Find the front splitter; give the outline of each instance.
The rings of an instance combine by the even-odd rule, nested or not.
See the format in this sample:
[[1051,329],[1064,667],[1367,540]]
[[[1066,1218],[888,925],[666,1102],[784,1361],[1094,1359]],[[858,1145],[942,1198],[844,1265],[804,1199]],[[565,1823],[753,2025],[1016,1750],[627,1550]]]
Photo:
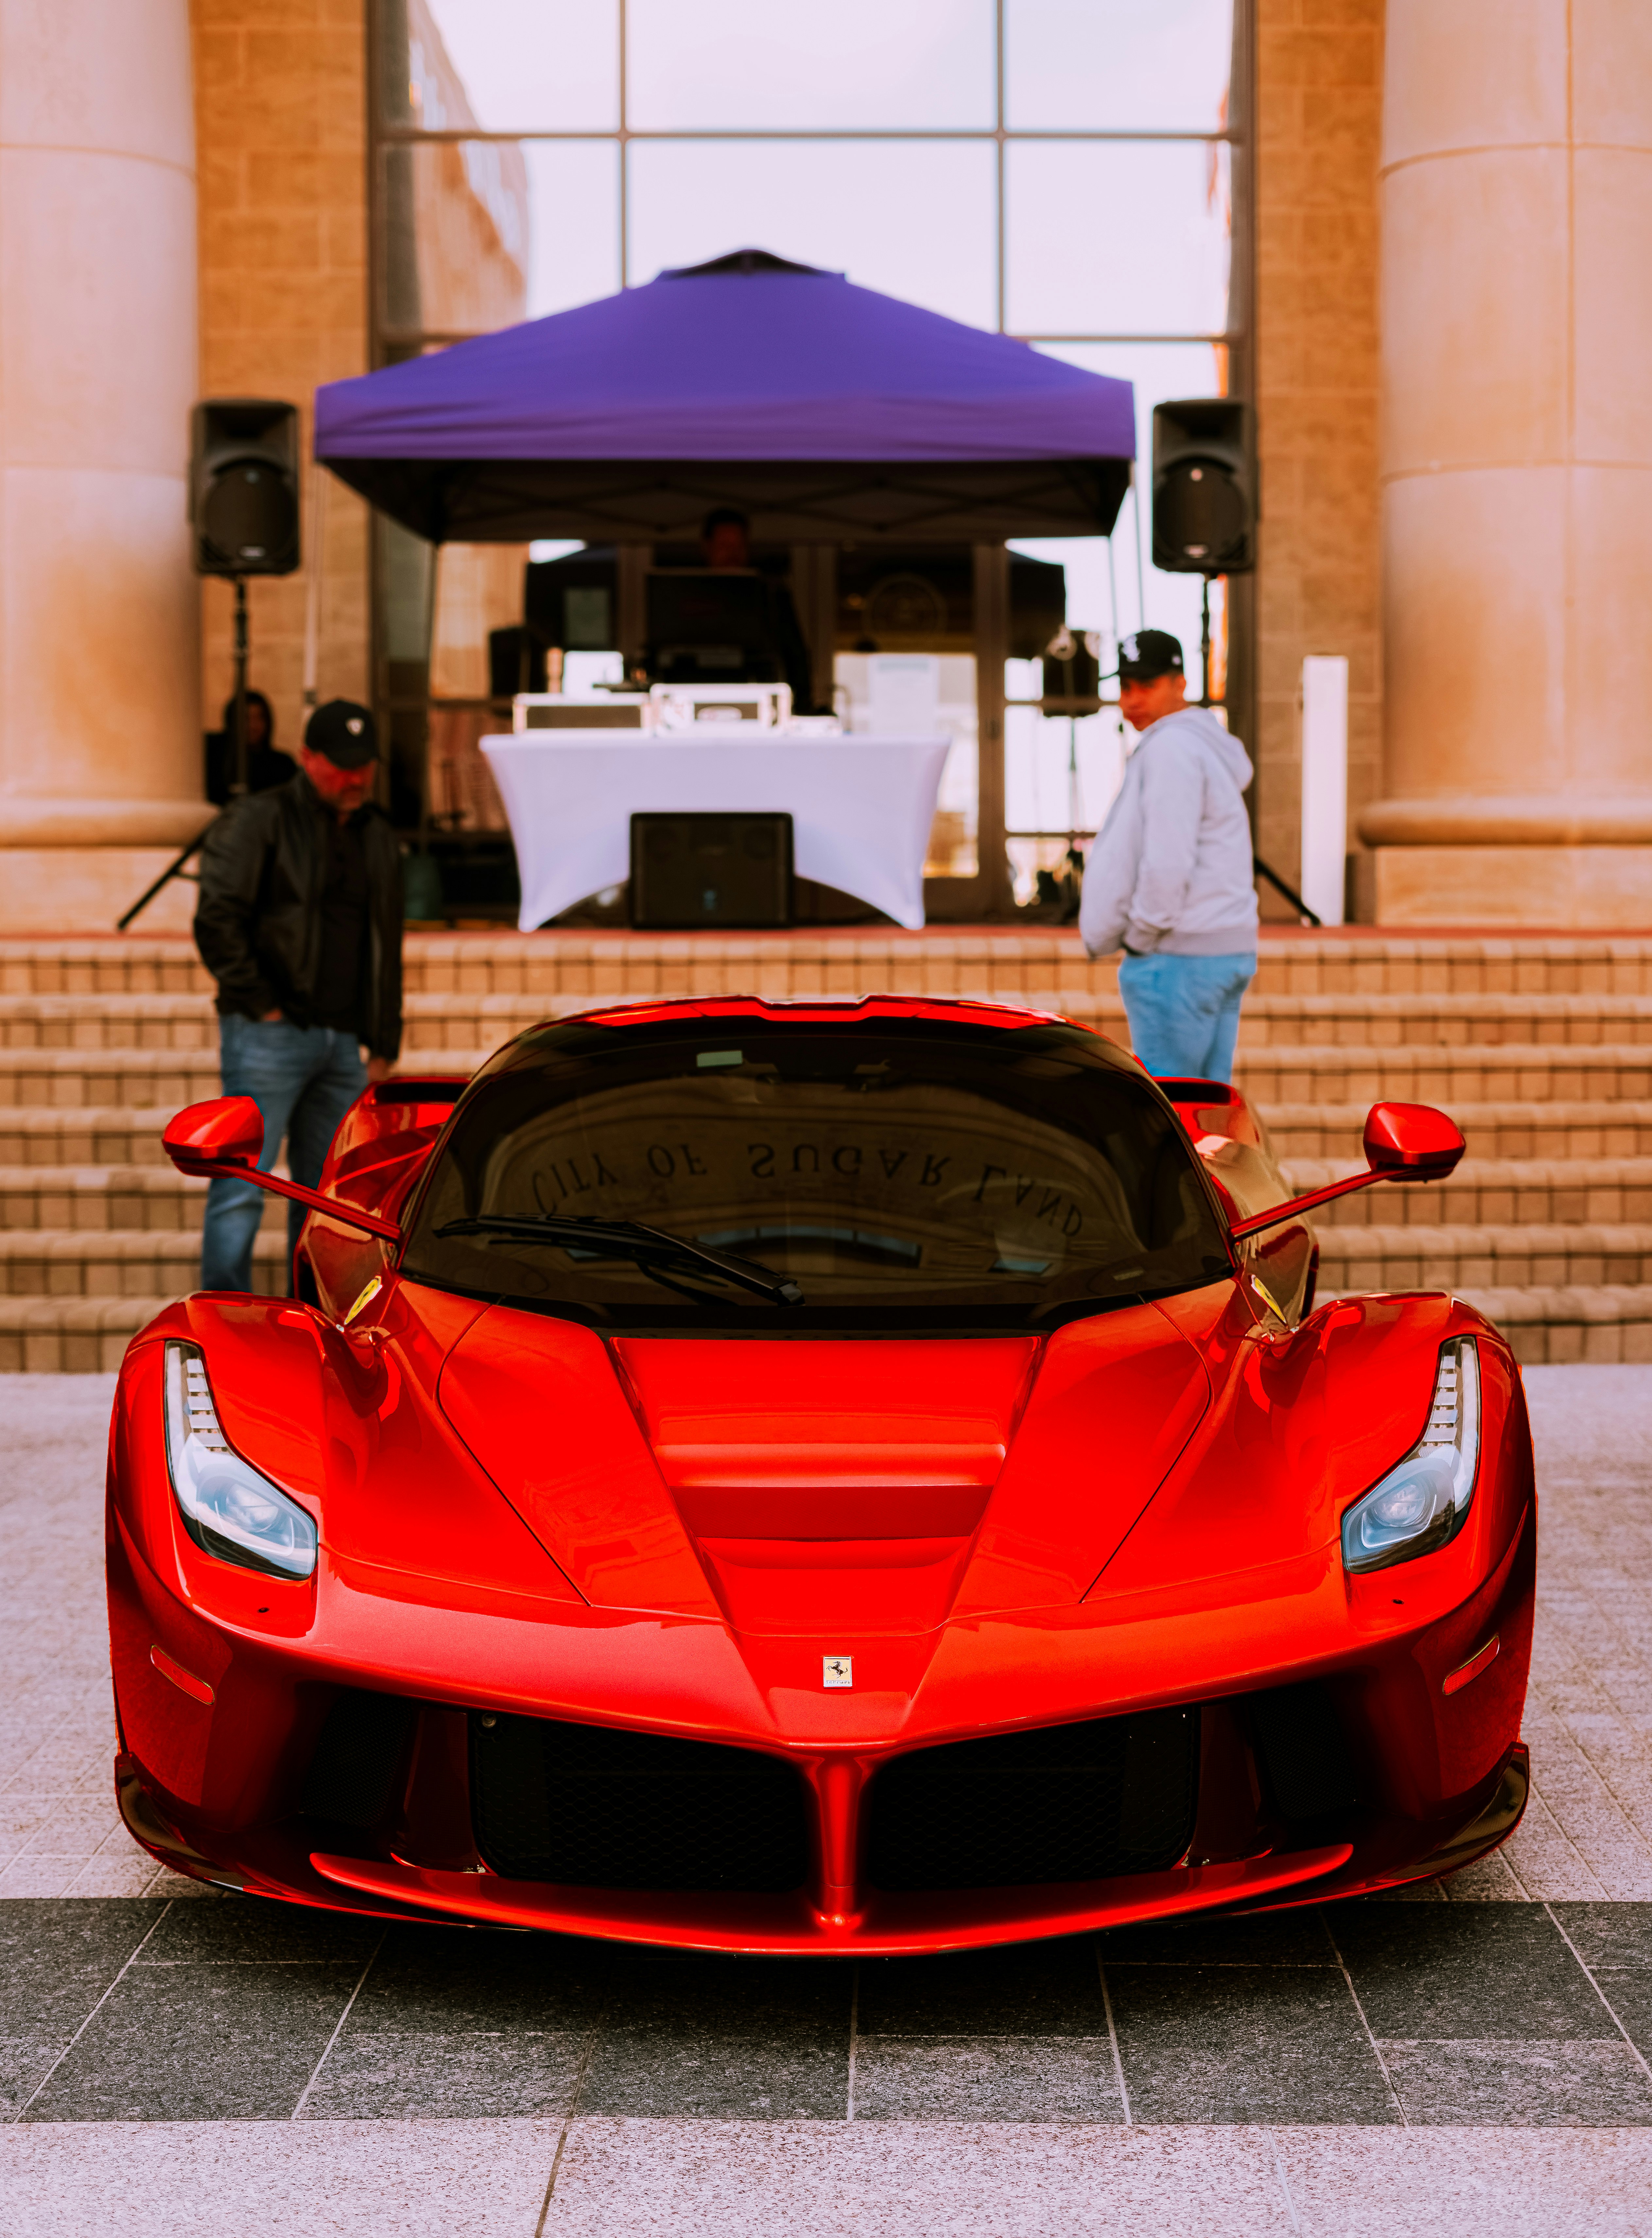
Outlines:
[[322,1878],[352,1895],[471,1922],[656,1945],[751,1955],[912,1955],[1063,1936],[1257,1901],[1334,1873],[1352,1857],[1352,1844],[1343,1843],[1293,1853],[1120,1878],[1106,1884],[1071,1884],[1018,1891],[951,1892],[910,1899],[880,1895],[860,1914],[839,1917],[816,1910],[801,1896],[752,1897],[632,1895],[515,1881],[492,1875],[314,1854],[309,1863]]

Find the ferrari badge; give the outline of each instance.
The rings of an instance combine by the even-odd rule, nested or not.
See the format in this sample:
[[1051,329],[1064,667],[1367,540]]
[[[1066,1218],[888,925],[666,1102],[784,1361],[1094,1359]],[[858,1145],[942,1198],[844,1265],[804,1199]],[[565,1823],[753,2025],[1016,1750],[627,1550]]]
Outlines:
[[840,1655],[828,1655],[823,1658],[823,1686],[826,1689],[846,1689],[853,1687],[853,1660],[851,1657]]

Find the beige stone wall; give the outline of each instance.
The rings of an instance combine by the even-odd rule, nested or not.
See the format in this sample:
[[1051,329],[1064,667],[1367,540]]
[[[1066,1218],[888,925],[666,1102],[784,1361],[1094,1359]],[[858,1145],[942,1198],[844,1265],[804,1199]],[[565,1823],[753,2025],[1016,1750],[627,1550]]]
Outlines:
[[7,0],[0,9],[0,929],[49,931],[107,928],[202,821],[195,727],[195,607],[184,513],[189,413],[195,376],[196,186],[185,0]]
[[[281,397],[302,407],[303,456],[309,456],[311,396],[316,385],[368,370],[365,0],[191,0],[200,187],[201,394]],[[335,480],[305,468],[304,572],[249,585],[253,684],[268,693],[275,709],[277,743],[290,750],[302,733],[302,675],[309,567],[315,556],[318,482],[323,520],[318,696],[369,698],[368,508]],[[202,707],[213,725],[231,685],[230,586],[202,584]]]
[[[1382,793],[1377,175],[1381,114],[1383,0],[1257,0],[1257,394],[1264,515],[1257,580],[1258,639],[1259,852],[1293,883],[1299,866],[1301,662],[1309,654],[1346,654],[1350,662],[1350,831],[1362,806]],[[1264,915],[1288,917],[1287,907],[1264,891]]]

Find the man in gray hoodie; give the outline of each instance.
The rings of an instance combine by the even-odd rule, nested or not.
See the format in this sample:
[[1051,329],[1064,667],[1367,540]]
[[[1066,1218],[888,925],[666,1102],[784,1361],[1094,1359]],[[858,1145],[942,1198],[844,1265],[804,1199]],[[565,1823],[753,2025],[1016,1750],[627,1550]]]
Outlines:
[[1091,957],[1124,949],[1118,978],[1136,1056],[1151,1075],[1231,1081],[1243,996],[1256,970],[1257,917],[1251,835],[1243,795],[1254,771],[1244,748],[1208,708],[1186,705],[1182,649],[1175,637],[1144,629],[1121,640],[1118,673],[1120,713],[1139,737],[1118,796],[1087,857],[1079,918],[1080,934]]

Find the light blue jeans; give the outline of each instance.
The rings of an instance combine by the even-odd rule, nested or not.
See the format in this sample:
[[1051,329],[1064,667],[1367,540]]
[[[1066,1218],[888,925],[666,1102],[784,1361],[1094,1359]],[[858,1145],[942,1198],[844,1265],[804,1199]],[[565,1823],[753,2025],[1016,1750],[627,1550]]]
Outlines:
[[[284,1019],[267,1023],[232,1015],[220,1017],[222,1085],[225,1096],[249,1096],[257,1102],[266,1126],[261,1169],[274,1167],[284,1136],[288,1138],[289,1169],[295,1180],[313,1188],[318,1183],[327,1153],[342,1116],[366,1084],[366,1070],[355,1035],[322,1027],[302,1028]],[[252,1287],[252,1255],[267,1193],[249,1181],[216,1177],[209,1185],[202,1238],[202,1288],[210,1290],[249,1291]],[[289,1202],[289,1282],[292,1253],[306,1214],[305,1207]]]
[[1121,959],[1118,976],[1134,1051],[1145,1070],[1158,1077],[1196,1077],[1231,1083],[1243,997],[1257,970],[1254,952],[1224,956],[1127,955]]

